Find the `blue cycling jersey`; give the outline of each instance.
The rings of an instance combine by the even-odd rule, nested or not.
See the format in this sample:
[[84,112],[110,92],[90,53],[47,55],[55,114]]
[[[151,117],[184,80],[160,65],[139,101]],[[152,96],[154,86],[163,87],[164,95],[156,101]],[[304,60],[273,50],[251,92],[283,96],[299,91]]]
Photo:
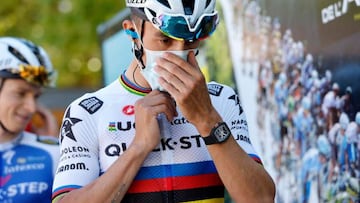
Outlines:
[[50,138],[38,136],[31,133],[23,132],[10,142],[0,144],[0,153],[1,157],[0,166],[0,203],[40,203],[51,202],[51,194],[53,178],[55,170],[55,165],[59,156],[59,149],[57,143]]

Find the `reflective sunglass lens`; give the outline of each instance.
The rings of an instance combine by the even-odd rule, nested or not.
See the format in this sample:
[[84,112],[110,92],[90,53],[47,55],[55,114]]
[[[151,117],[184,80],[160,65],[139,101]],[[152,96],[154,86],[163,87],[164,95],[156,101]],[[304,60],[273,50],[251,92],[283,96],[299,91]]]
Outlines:
[[215,30],[217,23],[217,19],[218,17],[216,13],[215,15],[209,16],[204,16],[198,26],[196,30],[190,30],[189,27],[188,22],[185,18],[184,16],[177,16],[163,15],[159,17],[159,19],[162,23],[159,27],[162,32],[166,35],[170,37],[178,39],[179,38],[186,40],[192,40],[203,39],[209,36]]

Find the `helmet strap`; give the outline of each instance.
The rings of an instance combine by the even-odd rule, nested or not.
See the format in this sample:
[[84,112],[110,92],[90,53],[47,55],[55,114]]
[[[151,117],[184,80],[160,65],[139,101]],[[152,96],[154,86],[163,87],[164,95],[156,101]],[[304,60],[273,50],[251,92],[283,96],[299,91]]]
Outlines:
[[145,67],[144,63],[142,59],[143,53],[143,48],[142,44],[140,48],[136,43],[137,42],[133,42],[133,46],[132,50],[134,54],[134,55],[142,69]]
[[[145,24],[145,22],[142,18],[141,23],[141,28],[139,42],[140,40],[140,46],[135,42],[135,38],[133,41],[133,46],[132,51],[139,64],[142,70],[143,69],[146,67],[142,58],[144,53],[143,42],[142,43],[143,36],[143,32]],[[138,32],[136,31],[135,31],[133,32]],[[136,30],[136,25],[135,28]]]

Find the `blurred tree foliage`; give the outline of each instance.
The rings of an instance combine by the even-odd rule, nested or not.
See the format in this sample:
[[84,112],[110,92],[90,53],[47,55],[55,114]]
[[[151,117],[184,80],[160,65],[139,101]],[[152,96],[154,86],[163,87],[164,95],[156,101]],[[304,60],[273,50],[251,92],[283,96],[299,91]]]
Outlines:
[[1,0],[0,13],[0,36],[13,36],[26,38],[40,45],[47,50],[58,73],[57,85],[59,88],[76,87],[100,87],[102,82],[101,71],[101,56],[99,42],[97,38],[96,27],[100,24],[111,18],[125,6],[125,0],[104,0],[100,1],[84,0],[40,0],[36,1],[30,0]]
[[217,8],[220,17],[220,21],[218,26],[216,30],[209,39],[206,40],[206,55],[208,67],[209,67],[210,79],[230,86],[236,89],[236,86],[234,81],[233,72],[233,66],[232,59],[230,54],[230,50],[229,43],[227,35],[226,24],[222,13],[223,11],[219,4],[217,4]]

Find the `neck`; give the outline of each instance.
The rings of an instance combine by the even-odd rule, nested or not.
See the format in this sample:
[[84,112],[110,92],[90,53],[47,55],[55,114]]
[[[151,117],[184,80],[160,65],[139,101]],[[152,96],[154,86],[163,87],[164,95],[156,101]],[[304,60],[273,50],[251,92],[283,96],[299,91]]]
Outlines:
[[135,60],[133,60],[131,64],[129,66],[125,73],[126,77],[133,83],[143,88],[150,88],[150,86],[147,82],[142,75],[140,71],[140,66],[138,66],[138,62]]

